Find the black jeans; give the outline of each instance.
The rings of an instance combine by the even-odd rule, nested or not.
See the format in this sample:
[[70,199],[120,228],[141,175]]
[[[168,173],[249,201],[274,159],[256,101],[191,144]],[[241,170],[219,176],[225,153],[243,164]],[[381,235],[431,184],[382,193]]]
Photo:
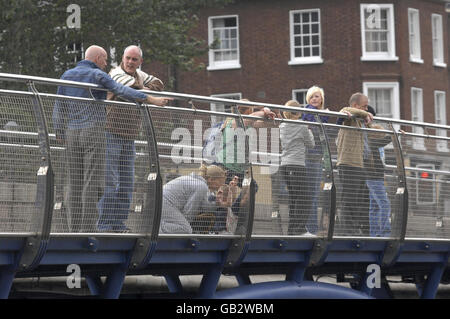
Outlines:
[[339,228],[341,233],[345,235],[366,235],[366,229],[368,226],[368,199],[365,170],[362,168],[345,165],[338,166],[340,184],[341,182],[341,195],[342,211],[341,209]]
[[306,170],[304,166],[292,165],[281,166],[281,173],[285,180],[287,185],[289,200],[289,218],[288,235],[300,235],[306,232],[306,224],[309,218],[309,215],[311,203],[307,195],[307,187]]

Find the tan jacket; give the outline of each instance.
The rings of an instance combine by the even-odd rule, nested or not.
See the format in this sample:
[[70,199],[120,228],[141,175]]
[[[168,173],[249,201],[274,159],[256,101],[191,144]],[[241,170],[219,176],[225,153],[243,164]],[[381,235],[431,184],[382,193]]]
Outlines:
[[[338,154],[337,161],[337,166],[342,165],[346,165],[363,168],[363,162],[364,140],[363,132],[355,130],[349,129],[340,129],[338,134],[337,141],[337,150]],[[369,113],[365,111],[358,109],[350,107],[344,107],[340,112],[346,111],[356,116],[361,118],[365,118]],[[351,119],[346,119],[342,125],[361,128],[362,126],[361,122],[353,118]]]
[[[126,107],[108,106],[106,110],[107,113],[106,128],[108,132],[119,135],[123,138],[134,139],[138,137],[141,125],[141,119],[140,110],[132,107]],[[110,76],[117,82],[135,89],[140,89],[147,88],[151,90],[160,91],[165,87],[161,80],[142,71],[137,70],[134,76],[127,74],[120,65],[114,69],[110,71]],[[108,92],[107,100],[122,100],[110,92]]]

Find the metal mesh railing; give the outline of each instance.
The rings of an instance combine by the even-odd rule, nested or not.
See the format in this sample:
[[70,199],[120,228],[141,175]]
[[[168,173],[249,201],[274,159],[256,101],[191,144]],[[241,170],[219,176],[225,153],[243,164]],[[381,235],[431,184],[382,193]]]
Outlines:
[[[0,97],[3,126],[0,132],[1,162],[0,177],[0,233],[39,231],[42,211],[37,184],[46,146],[41,125],[48,126],[51,166],[54,176],[47,176],[54,193],[51,227],[51,234],[92,233],[148,234],[159,229],[159,234],[190,236],[197,234],[217,236],[250,234],[254,237],[275,236],[330,237],[361,237],[398,239],[419,238],[450,239],[450,181],[449,140],[445,134],[449,127],[378,118],[367,128],[319,122],[319,115],[338,116],[336,112],[317,112],[315,122],[280,119],[270,120],[232,113],[211,112],[206,109],[146,106],[142,107],[131,103],[104,101],[25,92],[1,91]],[[173,93],[174,98],[192,103],[192,99],[200,103],[223,103],[233,108],[237,105],[251,107],[250,103]],[[264,106],[292,111],[288,106],[254,103],[259,107]],[[44,110],[45,124],[38,121],[39,105]],[[67,122],[68,109],[75,111],[74,121]],[[55,116],[55,106],[61,107],[58,120]],[[399,127],[414,127],[399,134]],[[88,109],[91,117],[83,117]]]
[[369,128],[357,129],[343,125],[339,126],[326,126],[326,133],[329,143],[334,166],[334,179],[337,191],[337,203],[336,222],[334,234],[340,236],[395,237],[399,236],[400,226],[393,219],[401,220],[400,204],[396,196],[397,189],[399,185],[399,173],[395,151],[395,147],[392,142],[395,137],[391,130],[374,121]]
[[249,164],[246,154],[246,134],[237,116],[230,114],[224,114],[172,109],[160,109],[152,108],[151,113],[158,146],[161,174],[163,178],[163,199],[160,234],[234,234],[239,223],[241,233],[245,231],[245,219],[248,212],[249,201],[247,184]]
[[0,232],[8,233],[35,232],[40,226],[35,218],[38,213],[35,203],[37,190],[37,175],[40,165],[40,155],[38,135],[34,112],[34,97],[30,94],[18,94],[1,92],[0,97],[1,117],[6,123],[0,131],[0,146],[1,150],[0,163]]
[[406,238],[449,238],[450,230],[450,226],[447,220],[449,214],[450,194],[449,184],[450,176],[448,159],[450,154],[449,146],[449,139],[445,137],[438,137],[442,134],[442,130],[428,129],[426,132],[421,125],[411,125],[405,126],[405,130],[412,132],[401,135],[401,144],[404,158],[406,173],[406,178],[409,195],[408,220],[406,232]]
[[[52,224],[52,233],[104,232],[119,233],[140,233],[148,231],[152,216],[143,213],[148,202],[146,194],[151,191],[146,183],[149,172],[149,150],[145,132],[143,132],[142,117],[137,105],[127,105],[111,102],[96,102],[63,98],[45,97],[43,101],[47,119],[52,124],[55,119],[53,111],[56,104],[63,104],[67,107],[82,109],[88,107],[93,108],[99,120],[92,123],[67,123],[66,135],[61,139],[54,124],[50,125],[49,132],[57,135],[52,139],[51,150],[55,175],[55,200]],[[62,118],[63,123],[68,119]]]

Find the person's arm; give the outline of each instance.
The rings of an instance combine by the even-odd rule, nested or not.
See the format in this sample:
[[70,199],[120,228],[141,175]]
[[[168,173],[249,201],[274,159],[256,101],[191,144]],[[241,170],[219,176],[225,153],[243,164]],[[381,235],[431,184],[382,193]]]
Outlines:
[[244,124],[247,128],[247,126],[251,126],[255,128],[271,127],[275,127],[274,120],[276,116],[276,114],[268,108],[264,107],[262,110],[251,113],[250,116],[261,117],[265,119],[273,120],[272,121],[272,122],[260,120],[246,119],[244,119]]
[[371,113],[367,112],[366,111],[351,107],[344,107],[340,112],[344,113],[349,114],[352,116],[364,119],[367,125],[369,123],[373,120],[373,116]]
[[172,98],[159,97],[155,97],[148,95],[136,90],[123,85],[116,82],[107,74],[103,72],[98,72],[97,77],[98,83],[115,94],[115,95],[119,96],[128,100],[140,102],[145,102],[159,106],[165,106],[169,100],[172,100]]

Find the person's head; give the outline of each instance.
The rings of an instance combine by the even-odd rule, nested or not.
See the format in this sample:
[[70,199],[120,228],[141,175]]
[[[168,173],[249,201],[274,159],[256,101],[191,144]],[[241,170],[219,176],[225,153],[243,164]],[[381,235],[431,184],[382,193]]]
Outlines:
[[216,165],[209,165],[209,166],[202,164],[200,168],[200,176],[201,176],[206,180],[208,187],[211,191],[217,191],[221,186],[225,184],[226,177],[226,173],[225,170],[220,167]]
[[102,47],[95,45],[89,46],[85,53],[85,59],[90,61],[96,64],[100,69],[105,70],[107,65],[107,53]]
[[143,56],[142,51],[139,47],[135,45],[132,45],[125,48],[122,58],[122,69],[129,74],[133,75],[142,63],[143,61]]
[[349,100],[349,106],[355,108],[362,110],[367,111],[368,105],[368,97],[362,93],[358,92],[352,95]]
[[[301,112],[297,112],[283,111],[283,114],[284,118],[291,120],[296,120],[300,118],[301,114]],[[286,105],[284,106],[295,107],[299,107],[301,106],[298,101],[294,100],[290,100],[284,104]]]
[[323,89],[317,86],[312,86],[312,87],[308,89],[306,96],[306,102],[311,105],[318,109],[324,109],[325,100],[324,93]]

